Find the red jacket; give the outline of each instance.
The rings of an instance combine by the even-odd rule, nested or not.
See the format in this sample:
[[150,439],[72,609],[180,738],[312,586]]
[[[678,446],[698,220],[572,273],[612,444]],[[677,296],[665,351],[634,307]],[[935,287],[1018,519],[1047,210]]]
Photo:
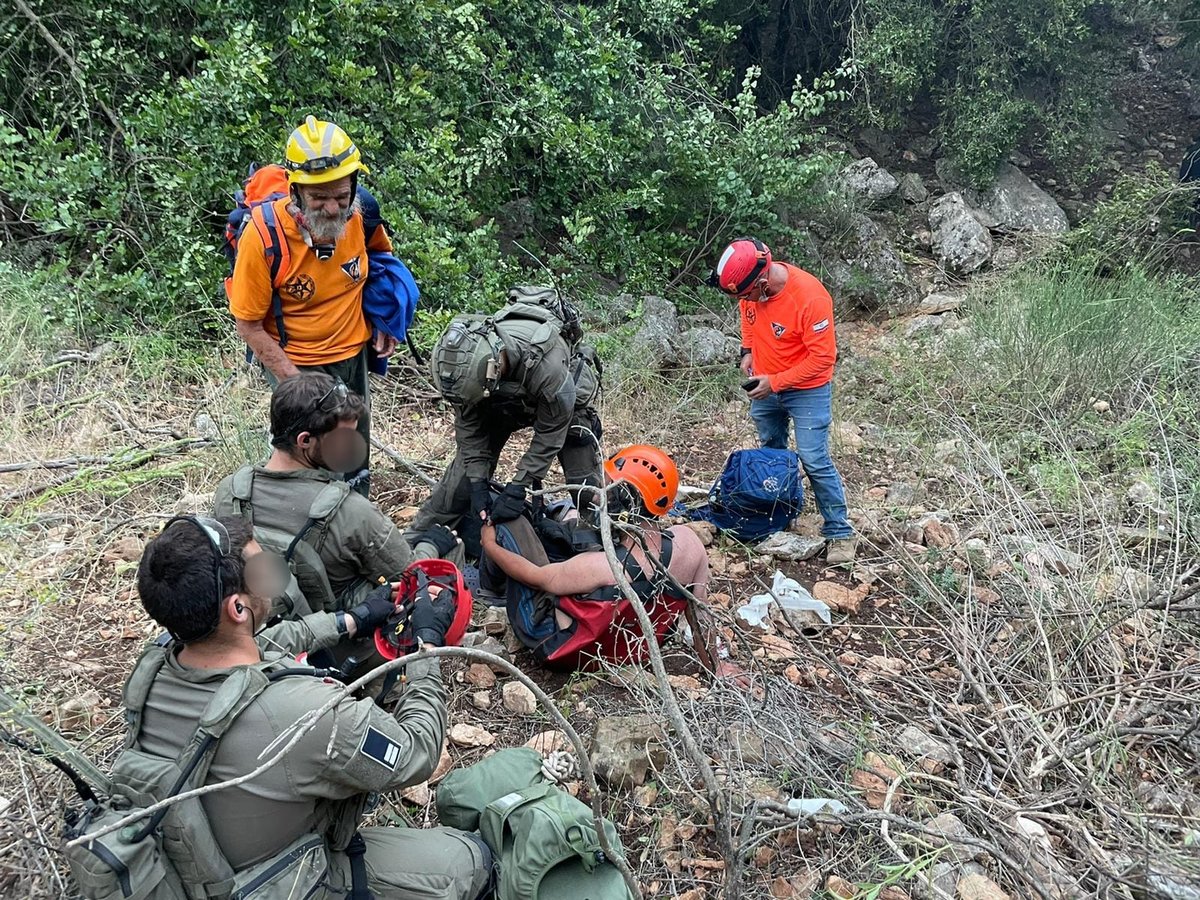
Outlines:
[[831,295],[814,275],[784,262],[788,277],[785,287],[770,299],[758,302],[742,301],[740,305],[742,342],[751,352],[754,375],[768,375],[772,390],[778,392],[790,389],[808,389],[822,386],[832,379],[837,354]]

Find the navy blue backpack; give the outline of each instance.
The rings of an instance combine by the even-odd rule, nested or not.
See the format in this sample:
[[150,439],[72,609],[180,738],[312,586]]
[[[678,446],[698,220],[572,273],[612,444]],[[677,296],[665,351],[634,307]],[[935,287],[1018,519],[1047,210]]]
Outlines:
[[709,521],[723,532],[740,541],[755,542],[784,529],[802,510],[804,501],[799,458],[794,451],[783,449],[759,448],[734,451],[729,457],[721,474],[710,491],[708,504],[689,513],[694,520]]

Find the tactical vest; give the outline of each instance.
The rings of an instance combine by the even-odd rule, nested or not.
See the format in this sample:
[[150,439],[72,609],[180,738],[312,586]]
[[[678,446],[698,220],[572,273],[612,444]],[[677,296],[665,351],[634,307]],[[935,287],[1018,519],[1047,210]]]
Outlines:
[[281,615],[289,619],[320,611],[333,612],[342,608],[329,580],[321,555],[328,530],[328,523],[348,498],[351,489],[344,481],[327,482],[316,495],[309,509],[307,521],[298,533],[293,534],[285,530],[261,525],[254,520],[253,496],[255,472],[253,466],[244,466],[232,476],[233,511],[252,527],[255,540],[264,547],[281,554],[287,561],[292,577],[282,602],[284,608],[273,609],[273,615]]
[[[316,897],[328,870],[328,851],[323,836],[313,833],[302,836],[269,860],[235,873],[217,842],[199,797],[184,800],[121,830],[66,851],[70,867],[84,897],[93,900],[277,900],[289,897]],[[237,719],[275,680],[290,675],[312,675],[311,669],[237,667],[220,685],[208,703],[190,740],[175,759],[148,754],[139,747],[144,708],[152,686],[174,646],[149,648],[139,660],[124,690],[127,727],[125,747],[115,762],[111,778],[111,798],[105,806],[91,805],[68,836],[87,835],[133,811],[204,784],[218,743]]]

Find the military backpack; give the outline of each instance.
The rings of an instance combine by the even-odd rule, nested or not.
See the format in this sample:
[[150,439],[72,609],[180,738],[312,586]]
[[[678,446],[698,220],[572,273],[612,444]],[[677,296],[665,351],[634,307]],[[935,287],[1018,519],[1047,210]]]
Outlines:
[[[306,834],[268,860],[236,873],[218,845],[199,797],[192,797],[65,851],[74,878],[85,900],[273,900],[316,896],[327,873],[329,862],[324,837],[315,833]],[[237,667],[212,696],[190,741],[175,760],[150,754],[139,748],[142,713],[152,685],[173,647],[152,646],[140,658],[125,688],[127,731],[125,748],[115,761],[108,800],[90,803],[67,831],[68,839],[88,836],[138,810],[204,784],[219,741],[236,720],[273,681],[288,675],[311,675],[311,669],[282,668],[268,672],[252,667]]]

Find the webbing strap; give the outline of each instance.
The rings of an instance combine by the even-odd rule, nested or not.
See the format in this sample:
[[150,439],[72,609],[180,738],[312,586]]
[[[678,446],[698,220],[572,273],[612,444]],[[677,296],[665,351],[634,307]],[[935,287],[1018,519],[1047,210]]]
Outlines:
[[[272,309],[281,348],[287,347],[288,339],[284,323],[281,297],[278,288],[278,280],[281,267],[285,240],[280,234],[273,201],[264,203],[257,207],[255,212],[260,213],[263,227],[260,231],[264,247],[264,252],[270,268],[272,291]],[[259,216],[251,216],[257,223]]]
[[365,858],[366,847],[365,842],[360,833],[356,831],[346,847],[346,853],[349,860],[351,873],[351,889],[346,896],[346,900],[375,900],[374,896],[368,886]]

